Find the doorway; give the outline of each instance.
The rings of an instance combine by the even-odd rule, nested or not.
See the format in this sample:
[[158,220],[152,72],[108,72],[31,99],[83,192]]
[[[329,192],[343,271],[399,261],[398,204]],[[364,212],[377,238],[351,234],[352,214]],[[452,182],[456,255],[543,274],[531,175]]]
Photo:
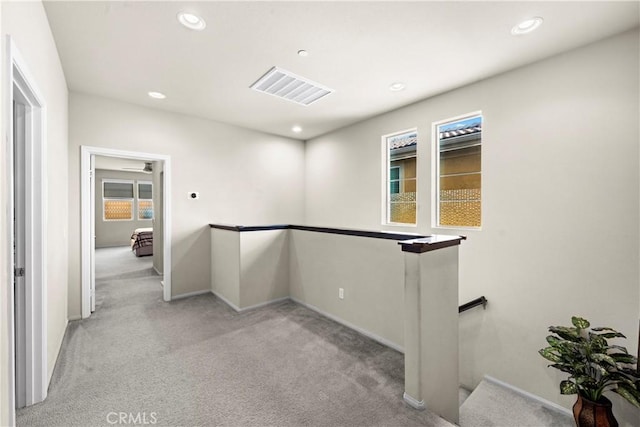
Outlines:
[[159,187],[162,191],[161,212],[162,224],[154,223],[154,232],[157,228],[160,242],[156,245],[154,235],[154,252],[157,245],[162,259],[162,269],[163,277],[161,282],[163,287],[162,292],[164,301],[171,301],[171,216],[171,201],[170,192],[163,191],[170,188],[170,157],[165,155],[117,150],[95,147],[81,146],[81,229],[81,286],[82,318],[88,318],[95,309],[95,246],[96,226],[95,219],[96,181],[95,162],[96,156],[149,162],[156,164],[163,173],[159,175]]
[[8,194],[6,231],[7,239],[9,297],[7,301],[7,309],[9,324],[9,377],[7,394],[9,398],[9,423],[15,423],[15,409],[43,401],[47,394],[48,379],[47,356],[46,292],[47,288],[45,251],[47,246],[46,221],[46,181],[45,126],[46,110],[44,101],[13,40],[7,36],[6,47],[8,61],[6,108],[7,113],[6,130],[6,178]]
[[94,269],[95,295],[92,299],[92,312],[100,311],[106,300],[110,308],[124,294],[137,298],[150,297],[154,299],[162,298],[162,268],[160,259],[162,255],[162,188],[160,184],[163,162],[126,159],[114,157],[95,156],[94,181],[95,203],[91,204],[94,209]]

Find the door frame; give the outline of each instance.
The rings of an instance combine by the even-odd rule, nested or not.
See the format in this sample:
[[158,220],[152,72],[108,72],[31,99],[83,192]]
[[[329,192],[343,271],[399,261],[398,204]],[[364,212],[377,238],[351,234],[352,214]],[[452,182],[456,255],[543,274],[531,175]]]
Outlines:
[[170,190],[171,186],[171,162],[170,156],[166,155],[120,150],[82,145],[81,150],[80,174],[81,184],[81,313],[83,319],[88,318],[91,314],[92,251],[95,251],[95,241],[93,237],[92,225],[94,220],[91,216],[91,205],[92,193],[95,198],[95,185],[90,185],[91,172],[91,158],[96,155],[129,159],[163,162],[164,179],[163,210],[163,300],[168,302],[172,299],[171,286],[171,196]]
[[7,36],[4,43],[6,52],[4,87],[5,92],[5,134],[4,151],[6,156],[5,189],[8,198],[5,227],[7,235],[7,284],[9,288],[7,302],[9,350],[9,374],[8,383],[9,423],[15,424],[16,385],[15,346],[15,310],[13,249],[14,243],[14,206],[13,181],[14,177],[13,138],[14,99],[18,99],[26,106],[24,142],[25,146],[25,290],[25,303],[24,312],[26,321],[17,332],[23,336],[26,342],[25,366],[26,372],[26,405],[31,405],[42,401],[47,397],[48,381],[47,336],[47,290],[46,261],[47,235],[46,220],[47,216],[46,119],[46,103],[12,37]]

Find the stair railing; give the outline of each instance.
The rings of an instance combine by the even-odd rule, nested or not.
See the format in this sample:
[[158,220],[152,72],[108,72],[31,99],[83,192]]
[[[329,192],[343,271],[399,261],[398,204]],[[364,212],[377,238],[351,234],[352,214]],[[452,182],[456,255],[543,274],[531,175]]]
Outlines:
[[483,309],[486,309],[486,304],[487,306],[488,300],[483,296],[480,297],[475,299],[460,306],[459,307],[459,313],[461,313],[468,310],[481,305],[483,306]]

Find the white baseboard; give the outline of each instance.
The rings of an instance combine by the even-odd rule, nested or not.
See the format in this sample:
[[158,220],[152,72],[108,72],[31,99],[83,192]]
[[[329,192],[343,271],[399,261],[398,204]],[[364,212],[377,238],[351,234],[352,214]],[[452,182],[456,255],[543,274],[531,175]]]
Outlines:
[[238,312],[243,312],[255,309],[274,304],[278,303],[283,301],[290,300],[290,297],[286,297],[278,298],[276,299],[257,304],[239,309]]
[[68,317],[68,321],[82,320],[80,319],[82,319],[81,315],[73,315],[75,316],[70,316]]
[[488,381],[508,389],[515,393],[527,398],[534,400],[538,402],[543,406],[548,408],[565,414],[573,417],[573,412],[569,409],[550,401],[521,389],[505,382],[499,380],[488,375],[484,375],[484,379]]
[[211,291],[209,290],[200,290],[202,291],[198,291],[187,293],[172,296],[171,301],[175,300],[187,298],[189,297],[201,295],[211,293]]
[[259,308],[280,302],[285,301],[290,299],[290,297],[284,297],[268,301],[250,306],[241,308],[236,305],[223,296],[218,293],[214,291],[209,291],[221,300],[235,311],[239,313]]
[[404,348],[394,343],[371,332],[348,322],[321,309],[312,305],[301,301],[296,298],[289,296],[276,299],[247,307],[241,308],[230,301],[225,297],[214,291],[211,291],[214,295],[235,311],[240,313],[284,301],[290,300],[322,315],[353,330],[401,353],[404,353]]
[[158,270],[155,266],[153,266],[153,270],[160,276],[163,276],[163,273]]
[[240,308],[223,296],[218,293],[214,291],[209,291],[227,305],[237,312],[240,312]]
[[404,348],[396,344],[369,331],[359,327],[344,320],[321,309],[317,307],[307,303],[301,301],[294,297],[290,297],[291,300],[324,316],[343,325],[360,333],[378,342],[399,352],[404,354]]
[[216,296],[235,311],[239,313],[269,305],[288,300],[293,301],[326,317],[378,342],[399,352],[404,353],[404,348],[396,344],[369,331],[352,324],[317,307],[301,301],[296,298],[289,296],[276,299],[247,307],[241,308],[236,305],[220,294],[214,291],[210,291]]
[[404,391],[403,398],[403,399],[407,404],[415,409],[420,410],[425,410],[426,408],[424,400],[419,401],[414,398],[405,392]]

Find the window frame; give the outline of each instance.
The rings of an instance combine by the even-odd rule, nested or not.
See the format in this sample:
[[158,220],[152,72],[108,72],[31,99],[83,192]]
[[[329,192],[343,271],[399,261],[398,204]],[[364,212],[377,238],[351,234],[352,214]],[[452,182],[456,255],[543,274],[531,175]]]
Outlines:
[[[486,120],[481,110],[476,111],[432,122],[432,182],[431,227],[434,229],[442,229],[474,231],[481,231],[483,222],[482,211],[484,197],[482,195],[483,158],[482,154],[483,138]],[[480,147],[480,160],[481,164],[480,171],[481,192],[480,203],[481,214],[480,219],[480,226],[467,226],[445,225],[440,225],[440,148],[439,127],[448,124],[455,122],[471,119],[480,116],[482,127]]]
[[[389,176],[388,182],[389,188],[389,195],[391,194],[395,194],[400,193],[402,188],[403,168],[400,166],[395,166],[391,167],[389,164],[389,174],[391,175],[391,170],[396,169],[398,170],[398,178],[393,180],[391,176]],[[391,190],[391,186],[392,182],[397,182],[398,184],[398,192],[396,193],[392,193]]]
[[[143,199],[140,196],[140,184],[149,185],[151,186],[151,190],[153,195],[153,185],[152,181],[136,181],[136,220],[141,221],[149,221],[153,220],[155,216],[155,212],[153,200],[153,196],[147,200],[147,198]],[[151,202],[152,216],[149,218],[140,218],[140,201]]]
[[[135,209],[134,202],[136,198],[136,185],[134,180],[103,178],[101,183],[102,191],[102,213],[103,221],[110,222],[135,221]],[[106,218],[105,201],[131,201],[131,217],[128,219],[110,219]],[[121,198],[105,197],[105,183],[122,183],[131,184],[132,188],[132,198]]]
[[[382,182],[381,189],[382,191],[381,222],[383,226],[404,227],[417,228],[419,215],[418,190],[419,165],[418,158],[418,152],[419,140],[417,126],[383,135],[381,137],[381,170]],[[410,133],[415,133],[417,138],[415,159],[416,163],[416,168],[415,185],[416,189],[415,204],[415,223],[409,223],[394,222],[390,221],[391,211],[391,202],[390,198],[391,192],[390,166],[391,162],[389,148],[389,139],[393,137]],[[399,186],[400,192],[402,192],[404,175],[402,167],[398,166],[399,172]]]

